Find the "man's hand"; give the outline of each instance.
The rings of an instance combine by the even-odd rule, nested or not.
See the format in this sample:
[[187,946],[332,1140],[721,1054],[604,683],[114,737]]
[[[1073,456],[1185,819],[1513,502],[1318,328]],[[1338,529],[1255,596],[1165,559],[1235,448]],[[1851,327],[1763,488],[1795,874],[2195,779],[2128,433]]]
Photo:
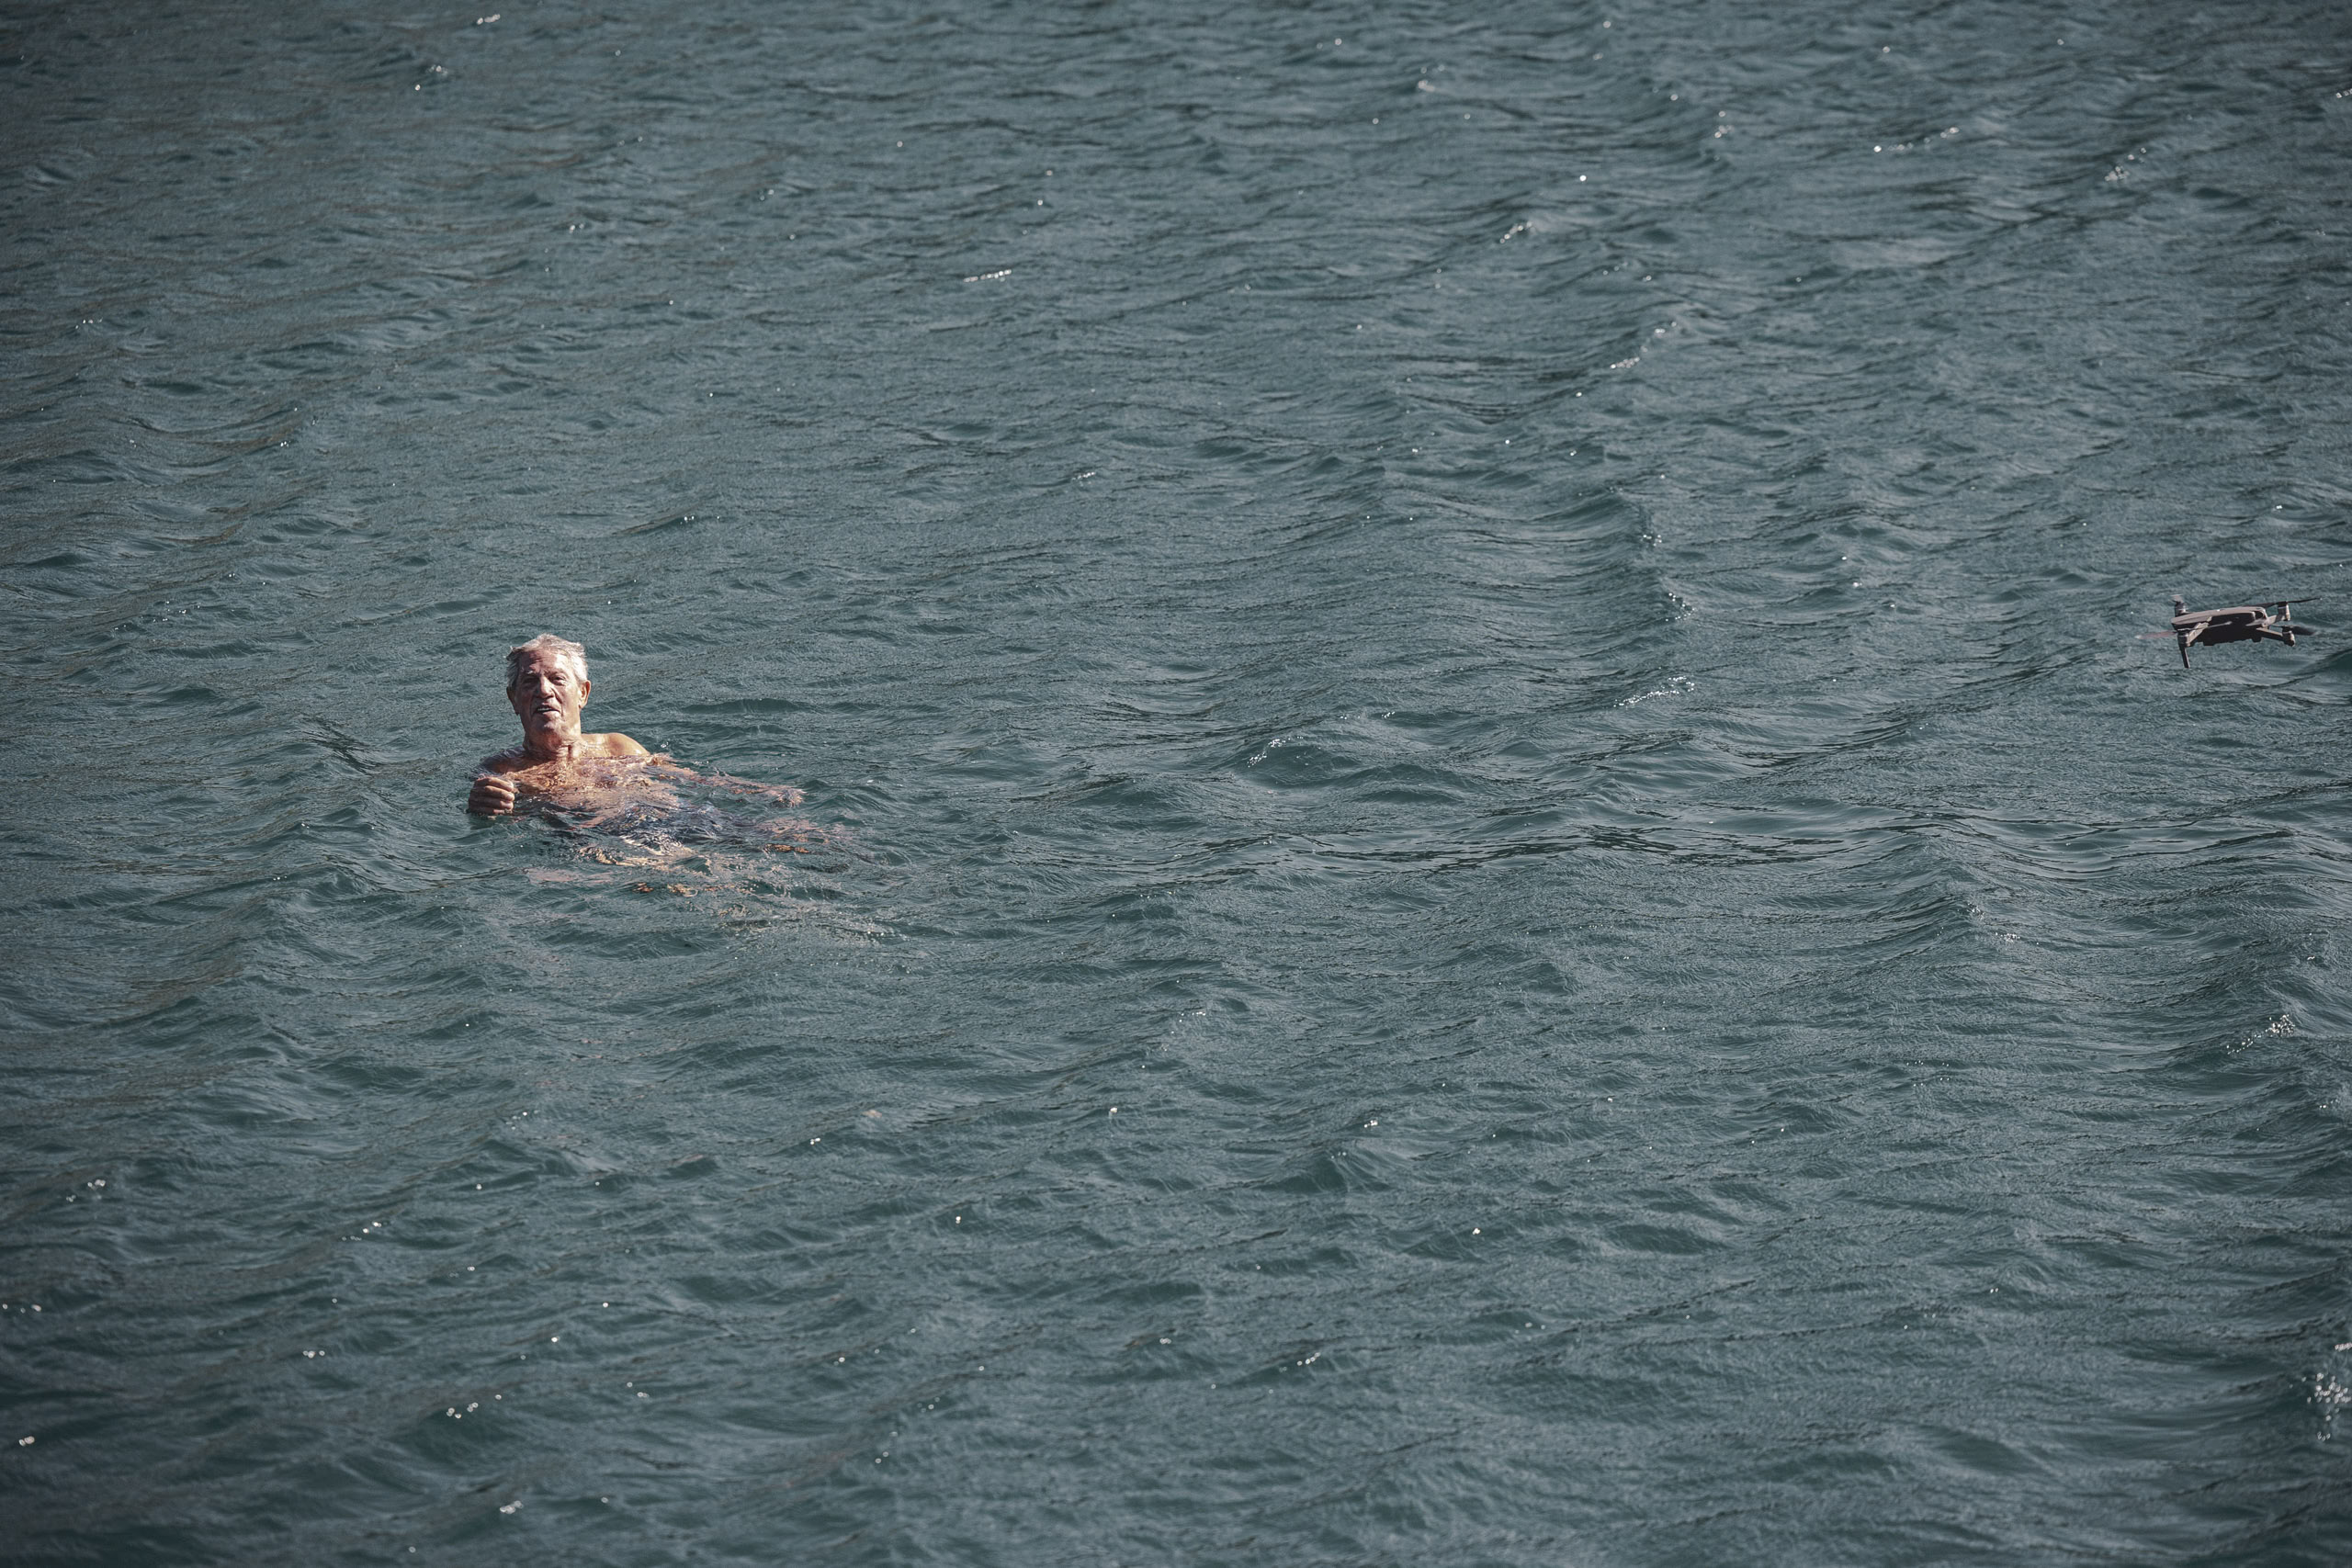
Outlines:
[[487,772],[473,778],[466,810],[476,816],[495,816],[513,812],[516,795],[515,783],[510,776]]

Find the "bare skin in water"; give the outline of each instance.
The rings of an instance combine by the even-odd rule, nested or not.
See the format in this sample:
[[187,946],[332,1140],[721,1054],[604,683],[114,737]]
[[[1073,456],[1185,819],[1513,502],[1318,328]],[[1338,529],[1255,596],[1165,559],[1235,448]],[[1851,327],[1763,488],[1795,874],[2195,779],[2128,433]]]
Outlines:
[[[522,744],[485,759],[472,782],[466,808],[475,815],[494,816],[514,812],[519,795],[590,812],[625,803],[611,797],[626,794],[647,803],[668,803],[669,795],[649,769],[599,767],[595,764],[655,759],[648,749],[621,732],[582,733],[580,719],[593,683],[574,671],[560,654],[532,650],[520,657],[506,694],[524,728]],[[660,793],[627,788],[627,784],[649,785]]]
[[628,836],[698,824],[707,834],[716,827],[739,841],[770,839],[765,849],[807,853],[811,838],[821,839],[806,821],[712,817],[707,806],[699,818],[677,815],[682,803],[676,785],[692,782],[705,798],[713,792],[763,807],[799,804],[799,791],[721,775],[704,776],[650,750],[626,734],[582,732],[580,719],[592,690],[578,646],[545,637],[513,651],[507,698],[523,727],[522,743],[484,760],[472,781],[467,803],[468,812],[485,817],[506,816],[523,808],[541,811],[571,829]]

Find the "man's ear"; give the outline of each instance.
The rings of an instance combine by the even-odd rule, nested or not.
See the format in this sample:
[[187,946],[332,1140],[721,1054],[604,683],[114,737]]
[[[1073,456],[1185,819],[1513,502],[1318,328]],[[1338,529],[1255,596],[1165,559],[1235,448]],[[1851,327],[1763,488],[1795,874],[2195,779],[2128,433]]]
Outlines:
[[593,682],[583,678],[581,683],[581,704],[584,708],[593,689]]

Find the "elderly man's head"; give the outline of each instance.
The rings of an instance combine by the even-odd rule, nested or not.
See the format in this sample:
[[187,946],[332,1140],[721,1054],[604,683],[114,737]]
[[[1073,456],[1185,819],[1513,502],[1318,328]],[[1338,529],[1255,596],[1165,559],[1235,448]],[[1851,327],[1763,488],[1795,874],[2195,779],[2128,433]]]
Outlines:
[[589,679],[582,645],[544,632],[523,644],[511,649],[506,657],[506,687],[511,693],[527,668],[541,661],[550,661],[567,668],[575,681],[584,684]]
[[579,716],[591,689],[582,646],[546,633],[509,651],[507,694],[510,705],[525,725],[526,734],[558,740],[579,734]]

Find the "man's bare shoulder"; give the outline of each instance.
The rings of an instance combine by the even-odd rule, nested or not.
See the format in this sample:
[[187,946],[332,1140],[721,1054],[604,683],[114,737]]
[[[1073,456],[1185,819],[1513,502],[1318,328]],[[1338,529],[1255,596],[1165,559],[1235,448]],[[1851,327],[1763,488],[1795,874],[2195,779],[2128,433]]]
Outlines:
[[[655,754],[628,736],[616,732],[582,735],[577,757],[596,760],[626,760],[650,757]],[[526,748],[518,746],[483,758],[475,770],[478,774],[487,773],[503,774],[519,773],[541,765]]]

